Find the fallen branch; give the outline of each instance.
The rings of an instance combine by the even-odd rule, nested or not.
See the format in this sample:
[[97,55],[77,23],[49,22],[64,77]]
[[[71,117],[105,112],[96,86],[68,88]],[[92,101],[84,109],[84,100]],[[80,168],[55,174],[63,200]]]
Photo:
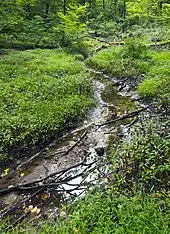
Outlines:
[[85,161],[87,157],[90,154],[87,154],[83,160],[81,162],[70,167],[57,172],[52,173],[49,175],[41,179],[26,183],[17,185],[12,187],[6,188],[0,190],[0,194],[8,193],[13,191],[22,190],[23,190],[24,186],[26,191],[26,187],[30,186],[34,184],[42,182],[46,180],[51,177],[53,177],[57,175],[60,175],[57,178],[57,179],[67,172],[77,167],[82,166],[87,166],[92,164],[85,164]]
[[[78,177],[83,176],[85,172],[85,170],[79,174],[76,175],[72,177],[68,177],[62,180],[58,180],[60,181],[54,183],[50,182],[45,184],[40,184],[32,186],[27,187],[23,186],[13,187],[13,190],[11,191],[26,191],[40,188],[44,188],[42,189],[49,187],[47,188],[55,187],[60,186],[58,185],[65,184],[67,182],[71,181],[77,178]],[[94,164],[94,161],[93,163],[91,163],[87,166],[92,166],[90,165]]]
[[102,127],[102,126],[117,122],[118,121],[123,120],[129,118],[135,117],[135,116],[149,108],[152,104],[149,105],[139,110],[129,113],[130,114],[120,116],[116,119],[108,121],[104,123],[98,125],[98,127]]
[[65,153],[66,156],[70,151],[72,151],[77,144],[87,135],[87,129],[82,135],[75,143],[75,144],[72,145]]
[[[91,123],[89,124],[84,126],[71,132],[72,133],[69,133],[63,136],[63,138],[65,138],[77,133],[82,131],[83,130],[88,129],[93,123]],[[54,153],[50,154],[51,155],[47,157],[47,158],[58,155],[59,153],[60,156],[56,158],[60,158],[64,156],[66,156],[64,155],[68,153],[66,152],[70,149],[62,149],[64,150],[60,150]],[[76,144],[77,146],[78,141]],[[84,131],[86,132],[88,130]],[[84,134],[86,135],[88,133]],[[83,137],[84,139],[84,136]]]
[[128,128],[135,124],[138,120],[138,118],[135,118],[132,122],[131,120],[131,124],[130,122],[126,127]]
[[7,214],[13,211],[20,207],[20,206],[28,201],[43,191],[43,188],[42,188],[40,189],[34,193],[30,196],[20,202],[14,206],[10,207],[6,212],[5,210],[5,213],[1,215],[2,220],[6,215],[9,215]]
[[100,42],[102,42],[108,45],[108,47],[111,46],[115,46],[124,45],[124,42],[120,41],[114,42],[110,42],[106,40],[103,38],[92,36],[91,35],[92,38],[99,41]]
[[19,165],[16,169],[17,171],[19,169],[26,164],[27,164],[37,157],[43,152],[41,151],[40,151],[34,155],[26,161]]
[[[74,144],[71,148],[71,149],[66,150],[58,151],[54,153],[49,155],[47,158],[53,156],[60,154],[62,154],[62,156],[69,153],[85,136],[87,133],[87,131],[85,131],[85,132],[80,138],[77,143],[76,142],[74,147]],[[41,153],[46,149],[44,148],[45,149],[43,149],[37,153],[35,154],[30,158],[24,162],[19,165],[16,169],[17,170],[24,166],[25,165],[29,163],[37,157],[41,155]],[[68,137],[80,131],[81,131],[86,128],[90,127],[93,124],[90,124],[86,126],[77,130],[73,131],[72,132],[67,134],[63,136],[63,138]],[[48,146],[45,148],[50,148]]]
[[[91,173],[97,168],[95,167],[94,167],[88,170],[95,162],[91,162],[93,163],[85,164],[83,165],[88,167],[82,171],[82,172],[76,175],[71,177],[67,177],[62,180],[58,180],[60,181],[54,183],[55,180],[60,178],[59,177],[52,179],[49,183],[45,184],[40,184],[35,186],[29,187],[19,187],[19,190],[30,190],[39,188],[39,190],[34,193],[33,194],[17,204],[17,205],[11,207],[3,214],[1,216],[2,219],[11,212],[15,210],[28,201],[40,193],[46,188],[59,187],[57,190],[55,189],[56,192],[68,192],[68,193],[73,191],[76,190],[82,186],[86,186],[87,185],[82,183],[86,180],[90,173]],[[83,176],[81,182],[78,184],[70,184],[67,182],[71,181],[80,176]],[[74,188],[68,189],[60,189],[60,186],[65,185],[63,184],[67,184],[69,186],[74,186]],[[92,181],[91,181],[87,184],[89,185]],[[81,190],[83,189],[82,187]]]

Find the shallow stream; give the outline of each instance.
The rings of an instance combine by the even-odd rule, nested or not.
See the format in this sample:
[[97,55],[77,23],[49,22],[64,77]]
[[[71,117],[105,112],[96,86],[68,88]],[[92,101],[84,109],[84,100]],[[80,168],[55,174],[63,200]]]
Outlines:
[[[25,190],[12,191],[0,197],[1,205],[1,216],[8,215],[11,217],[13,222],[23,216],[29,211],[29,216],[33,216],[35,219],[40,218],[55,218],[61,213],[62,205],[78,196],[84,194],[90,187],[104,183],[109,171],[109,162],[107,158],[107,153],[108,147],[116,137],[128,136],[128,127],[127,127],[131,120],[130,119],[117,122],[113,124],[104,125],[100,127],[98,126],[101,124],[114,119],[121,115],[132,112],[138,108],[135,101],[122,92],[119,95],[118,88],[114,84],[115,80],[111,81],[106,77],[99,75],[94,78],[94,94],[96,101],[96,105],[88,114],[85,120],[74,129],[70,129],[68,134],[53,142],[47,147],[33,156],[28,161],[28,157],[22,160],[17,160],[15,168],[9,167],[9,173],[0,179],[0,189],[6,188],[10,188],[32,182],[42,180],[52,174],[66,169],[67,168],[73,167],[72,169],[67,171],[60,179],[69,178],[74,178],[59,185],[55,186],[47,186],[34,196],[35,191],[38,189],[36,188]],[[80,163],[80,162],[85,159],[85,163],[74,168],[75,165]],[[43,182],[38,182],[39,189],[43,187]],[[57,182],[54,177],[53,182]],[[51,183],[48,179],[46,182]],[[19,206],[15,205],[21,203]]]

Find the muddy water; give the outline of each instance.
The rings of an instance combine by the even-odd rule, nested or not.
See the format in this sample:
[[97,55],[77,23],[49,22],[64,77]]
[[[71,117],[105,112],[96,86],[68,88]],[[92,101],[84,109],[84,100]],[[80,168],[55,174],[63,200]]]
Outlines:
[[[53,142],[46,148],[37,154],[38,155],[28,162],[27,160],[18,163],[17,170],[12,171],[0,180],[0,189],[9,187],[41,179],[46,177],[52,173],[68,168],[80,162],[87,155],[86,161],[87,165],[95,160],[99,161],[92,164],[89,172],[84,181],[87,183],[88,187],[98,183],[102,183],[102,179],[106,176],[108,169],[107,155],[106,155],[109,139],[115,136],[124,134],[126,131],[126,125],[129,120],[119,123],[107,125],[100,127],[97,125],[115,118],[120,115],[133,111],[136,107],[135,102],[124,96],[118,94],[118,90],[113,84],[113,82],[103,78],[97,77],[94,82],[94,94],[96,101],[96,106],[89,113],[87,117],[82,124],[75,129],[70,130],[68,134],[59,140]],[[67,183],[62,185],[62,189],[74,191],[67,193],[59,193],[54,189],[48,188],[44,189],[41,193],[31,198],[25,202],[15,210],[10,210],[10,208],[32,195],[37,190],[30,190],[26,192],[12,192],[0,197],[4,210],[1,214],[2,214],[9,209],[8,213],[15,221],[19,217],[24,214],[25,211],[31,204],[34,208],[36,205],[39,209],[38,214],[33,214],[34,216],[44,218],[56,217],[60,213],[59,211],[62,203],[79,195],[85,193],[86,188],[84,187],[76,189],[83,179],[83,176],[78,176],[68,184]],[[73,176],[84,171],[84,167],[82,165],[72,170],[66,176]],[[76,144],[77,141],[86,130],[87,132],[86,136]],[[75,147],[66,154],[61,152],[67,152],[73,144]]]

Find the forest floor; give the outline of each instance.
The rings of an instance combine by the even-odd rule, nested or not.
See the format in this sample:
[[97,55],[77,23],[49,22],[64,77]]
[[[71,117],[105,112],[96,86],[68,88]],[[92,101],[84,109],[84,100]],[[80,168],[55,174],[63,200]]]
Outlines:
[[[37,225],[39,217],[43,223],[46,218],[61,218],[60,223],[56,222],[49,226],[47,221],[38,233],[49,233],[49,231],[57,233],[111,233],[112,229],[120,233],[142,233],[145,224],[145,233],[168,233],[168,214],[169,174],[169,136],[167,130],[167,123],[169,100],[169,51],[154,51],[138,46],[131,48],[129,43],[123,49],[119,46],[107,48],[98,52],[86,60],[86,65],[90,66],[87,70],[81,62],[76,60],[72,56],[48,50],[42,50],[26,52],[14,52],[14,56],[19,62],[24,53],[25,58],[23,68],[15,63],[14,58],[6,57],[6,66],[12,67],[13,71],[3,67],[2,72],[2,79],[4,76],[3,97],[12,89],[13,106],[5,112],[6,120],[11,123],[11,117],[20,105],[20,114],[16,122],[12,122],[16,127],[23,114],[30,106],[33,99],[38,98],[27,119],[29,120],[33,117],[38,119],[43,110],[44,115],[41,115],[40,125],[36,125],[37,120],[32,122],[34,128],[30,136],[33,140],[33,144],[38,145],[41,140],[47,145],[36,154],[32,154],[30,158],[15,159],[15,168],[10,165],[3,167],[1,174],[2,214],[3,218],[12,215],[12,225],[16,226],[23,219],[27,220],[33,219],[33,226]],[[55,133],[59,133],[58,129],[69,129],[69,131],[49,145],[50,137],[45,141],[42,136],[48,136],[49,132],[54,137],[54,125]],[[8,88],[4,75],[9,70],[8,77],[15,73],[18,83],[11,81]],[[34,138],[34,134],[40,126],[44,128],[40,135],[40,139]],[[26,233],[37,233],[36,229],[32,226],[30,221],[30,226]],[[1,229],[6,233],[12,233],[9,225],[8,230],[3,228],[3,222]],[[13,137],[12,145],[17,146],[17,136]],[[24,125],[23,129],[29,131],[31,125]],[[20,233],[19,229],[11,227],[14,233]],[[29,105],[18,102],[24,98]],[[92,105],[94,106],[85,118],[84,116]],[[81,196],[87,189],[91,189],[87,195]],[[22,142],[25,142],[27,134],[23,134]],[[94,92],[95,108],[92,99],[92,91]],[[28,87],[31,87],[31,92],[26,96]],[[43,73],[43,83],[38,82]],[[160,118],[165,126],[159,126]],[[8,138],[14,133],[8,130]],[[7,150],[13,156],[18,150],[14,152]],[[42,108],[35,109],[41,102]],[[5,98],[2,104],[8,106]],[[42,58],[47,57],[44,65]],[[76,202],[69,206],[72,199]],[[157,161],[158,154],[162,162]],[[124,219],[129,221],[126,227]],[[16,102],[16,94],[20,95]],[[30,141],[26,148],[31,147]],[[164,181],[158,182],[164,176]],[[141,190],[140,186],[143,186],[145,191]],[[56,76],[59,81],[55,84]],[[53,108],[57,104],[59,109]],[[83,117],[83,123],[79,120]],[[74,199],[80,196],[80,200]],[[69,221],[65,226],[65,220]],[[62,109],[59,108],[62,103]],[[62,98],[66,94],[66,98]],[[48,107],[52,104],[52,108]]]

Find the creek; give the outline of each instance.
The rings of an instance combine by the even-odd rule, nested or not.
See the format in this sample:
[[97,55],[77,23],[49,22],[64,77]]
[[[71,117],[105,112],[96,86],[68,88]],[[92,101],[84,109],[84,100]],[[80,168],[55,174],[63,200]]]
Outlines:
[[[125,114],[135,111],[139,105],[134,99],[137,99],[134,93],[128,91],[129,85],[120,90],[120,87],[115,85],[119,81],[102,74],[97,73],[97,75],[92,74],[94,77],[94,95],[96,102],[96,106],[90,110],[86,118],[74,128],[70,129],[68,133],[50,144],[50,145],[28,159],[28,157],[15,161],[15,167],[11,164],[9,174],[0,179],[0,190],[8,188],[12,191],[0,195],[1,208],[1,217],[9,216],[14,223],[22,218],[29,217],[36,219],[57,218],[61,213],[63,205],[69,203],[78,197],[83,195],[87,190],[94,186],[99,186],[107,183],[107,178],[109,174],[109,168],[108,151],[113,141],[120,137],[128,137],[129,131],[129,123],[134,119],[127,119],[99,127],[99,125]],[[31,189],[22,189],[25,184],[34,185]],[[21,188],[12,189],[19,185]],[[44,187],[44,181],[46,185]]]

